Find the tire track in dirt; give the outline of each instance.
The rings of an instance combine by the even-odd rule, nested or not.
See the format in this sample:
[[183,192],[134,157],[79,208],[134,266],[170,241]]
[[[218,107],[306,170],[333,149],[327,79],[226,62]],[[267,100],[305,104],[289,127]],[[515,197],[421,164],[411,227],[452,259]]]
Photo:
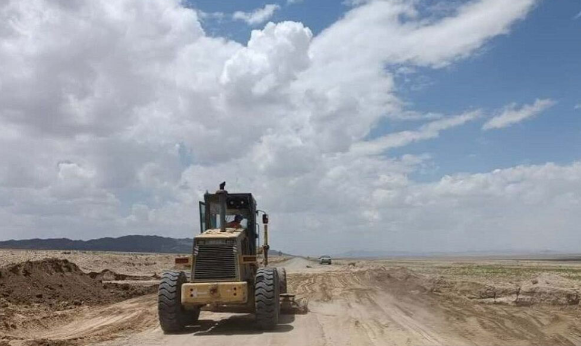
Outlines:
[[156,295],[148,295],[102,308],[96,309],[92,309],[79,316],[72,322],[64,326],[57,328],[53,328],[49,331],[39,334],[40,338],[53,339],[69,339],[82,341],[99,340],[110,338],[114,338],[128,331],[134,332],[157,326],[157,319],[155,306],[151,306],[151,301],[156,299]]
[[438,331],[418,319],[419,314],[429,315],[422,306],[405,304],[402,300],[388,293],[382,283],[382,271],[365,269],[322,273],[317,275],[305,274],[297,274],[291,277],[291,282],[298,283],[293,288],[298,295],[307,295],[311,300],[310,309],[311,313],[335,317],[340,316],[350,328],[350,336],[363,344],[382,345],[395,345],[409,342],[420,345],[425,344],[436,345],[448,343],[455,340],[440,336]]
[[157,295],[151,294],[103,307],[87,307],[70,313],[62,323],[54,323],[47,325],[42,325],[17,331],[10,334],[9,339],[14,340],[15,344],[34,345],[38,344],[55,345],[84,345],[114,339],[132,333],[143,331],[151,328],[155,328],[158,324],[155,306],[151,304],[155,301]]

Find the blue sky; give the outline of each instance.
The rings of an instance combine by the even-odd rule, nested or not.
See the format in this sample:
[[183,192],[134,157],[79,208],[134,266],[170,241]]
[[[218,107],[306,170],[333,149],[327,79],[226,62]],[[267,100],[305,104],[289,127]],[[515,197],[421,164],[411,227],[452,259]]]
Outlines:
[[433,84],[416,92],[406,92],[404,97],[418,108],[452,114],[471,107],[492,111],[512,102],[529,103],[536,98],[550,98],[557,101],[556,105],[539,116],[512,127],[497,131],[481,132],[479,126],[471,126],[455,132],[440,141],[422,142],[415,148],[405,148],[420,151],[433,151],[434,155],[441,164],[440,173],[448,174],[455,171],[477,172],[521,164],[537,164],[547,162],[566,163],[578,159],[581,148],[581,109],[575,109],[581,98],[581,46],[579,39],[581,20],[572,19],[581,6],[579,1],[544,1],[522,22],[517,24],[510,35],[498,37],[491,41],[482,53],[451,68],[425,72]]
[[[581,18],[574,18],[581,10],[581,2],[570,0],[540,2],[524,21],[515,24],[509,35],[502,35],[493,39],[477,54],[443,69],[420,68],[398,87],[397,93],[413,110],[421,112],[434,112],[451,115],[460,113],[467,109],[482,109],[491,115],[509,103],[528,104],[538,98],[549,98],[555,100],[556,104],[540,116],[499,131],[481,132],[481,123],[469,124],[459,129],[453,129],[440,139],[419,142],[400,149],[390,150],[389,155],[430,153],[436,163],[435,167],[414,176],[421,181],[438,180],[442,175],[460,172],[474,173],[524,164],[538,164],[549,162],[564,164],[578,159],[581,150],[581,108],[574,109],[581,101],[581,45],[579,41]],[[248,41],[252,27],[228,17],[234,11],[251,11],[269,4],[278,4],[280,7],[269,20],[276,21],[300,21],[316,35],[340,18],[352,7],[339,1],[325,0],[305,0],[294,3],[266,1],[247,1],[243,3],[189,0],[191,6],[205,12],[222,12],[226,17],[218,21],[211,18],[203,23],[204,28],[214,35],[228,37],[244,44]],[[390,132],[413,129],[417,123],[384,120],[381,125],[373,129],[370,138]]]
[[[186,0],[187,5],[208,13],[215,13],[219,12],[227,15],[239,11],[251,12],[268,4],[276,4],[280,6],[280,10],[276,11],[270,19],[275,22],[284,21],[295,21],[304,23],[307,26],[316,34],[323,30],[342,16],[350,7],[341,3],[341,1],[327,0],[313,1],[306,0],[293,3],[268,1],[223,2],[208,0]],[[204,27],[210,34],[223,37],[228,37],[244,44],[248,41],[250,34],[250,28],[242,22],[225,19],[221,21],[209,20],[204,23]],[[261,28],[260,24],[254,28]]]

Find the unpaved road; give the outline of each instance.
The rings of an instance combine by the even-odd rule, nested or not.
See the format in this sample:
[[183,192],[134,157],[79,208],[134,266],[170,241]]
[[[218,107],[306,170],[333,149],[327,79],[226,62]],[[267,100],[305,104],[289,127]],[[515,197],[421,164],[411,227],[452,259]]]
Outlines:
[[[164,335],[158,325],[155,293],[109,305],[74,309],[30,327],[11,332],[15,338],[8,341],[8,345],[79,345],[96,344],[104,346],[125,345],[301,345],[581,345],[581,311],[577,302],[568,303],[569,291],[546,290],[551,280],[566,280],[562,277],[553,277],[544,273],[539,278],[540,282],[513,297],[509,290],[496,290],[493,298],[488,298],[488,288],[459,283],[432,276],[420,275],[402,266],[391,266],[377,261],[358,261],[352,265],[345,262],[323,267],[301,257],[276,264],[287,268],[290,291],[309,300],[309,313],[300,315],[283,315],[276,331],[264,332],[254,329],[252,315],[202,312],[199,323],[178,335]],[[555,291],[560,300],[553,300],[555,305],[540,303],[525,306],[504,303],[526,294],[535,299],[549,299]],[[470,289],[480,298],[471,297]],[[569,280],[567,284],[578,282]]]
[[405,301],[382,290],[381,284],[369,286],[373,279],[369,270],[353,271],[346,267],[322,266],[302,258],[295,258],[280,264],[288,270],[290,288],[300,296],[309,297],[309,313],[302,315],[283,315],[279,327],[273,332],[258,331],[253,328],[253,315],[202,312],[199,324],[178,335],[164,335],[157,325],[129,337],[107,343],[107,345],[190,345],[194,344],[217,345],[261,344],[266,345],[418,345],[466,344],[462,339],[447,335],[431,323],[437,322],[436,316],[427,313],[425,307],[411,301]]
[[[482,345],[581,344],[580,315],[577,309],[556,312],[564,308],[542,308],[488,305],[480,305],[460,299],[452,300],[430,294],[421,280],[404,269],[390,270],[380,267],[320,266],[304,259],[296,258],[281,264],[288,269],[290,289],[298,295],[309,299],[309,313],[302,315],[284,315],[280,325],[274,332],[263,332],[253,329],[253,317],[248,315],[202,312],[199,324],[178,335],[164,335],[155,322],[149,327],[128,337],[107,343],[107,345],[190,345],[197,344],[210,345],[378,345]],[[148,313],[155,314],[154,302],[149,302]]]

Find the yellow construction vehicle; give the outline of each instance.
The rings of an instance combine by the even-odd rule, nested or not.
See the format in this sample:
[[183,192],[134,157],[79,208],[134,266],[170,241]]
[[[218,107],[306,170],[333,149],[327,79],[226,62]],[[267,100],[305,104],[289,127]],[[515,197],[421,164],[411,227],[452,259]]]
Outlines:
[[[268,214],[257,209],[256,202],[251,193],[236,193],[230,194],[226,191],[224,182],[215,194],[205,193],[203,202],[199,204],[201,234],[194,237],[192,256],[176,258],[176,267],[190,270],[189,278],[185,271],[173,271],[164,273],[158,291],[158,312],[161,328],[166,334],[182,331],[185,327],[197,323],[202,306],[213,311],[255,313],[257,326],[262,329],[272,329],[277,326],[282,305],[292,305],[295,296],[287,293],[286,273],[284,268],[268,268]],[[259,248],[259,223],[257,219],[261,213],[264,234],[263,245]],[[261,259],[256,254],[263,254]]]

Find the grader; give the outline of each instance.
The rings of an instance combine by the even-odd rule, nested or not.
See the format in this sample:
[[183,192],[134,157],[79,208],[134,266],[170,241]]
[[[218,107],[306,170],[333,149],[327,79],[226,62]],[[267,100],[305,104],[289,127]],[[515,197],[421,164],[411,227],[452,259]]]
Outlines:
[[[214,195],[206,192],[203,202],[199,204],[201,234],[195,236],[191,256],[175,258],[176,267],[189,270],[189,278],[184,271],[177,270],[164,273],[158,290],[158,314],[161,327],[165,333],[174,333],[182,331],[186,326],[196,324],[203,306],[205,310],[224,312],[243,312],[255,314],[257,327],[265,330],[274,329],[278,324],[281,306],[292,309],[295,296],[287,293],[286,272],[283,268],[273,268],[268,266],[268,214],[257,209],[256,202],[251,193],[227,193],[224,181]],[[259,224],[256,219],[261,213],[264,236],[262,247],[258,246]]]

